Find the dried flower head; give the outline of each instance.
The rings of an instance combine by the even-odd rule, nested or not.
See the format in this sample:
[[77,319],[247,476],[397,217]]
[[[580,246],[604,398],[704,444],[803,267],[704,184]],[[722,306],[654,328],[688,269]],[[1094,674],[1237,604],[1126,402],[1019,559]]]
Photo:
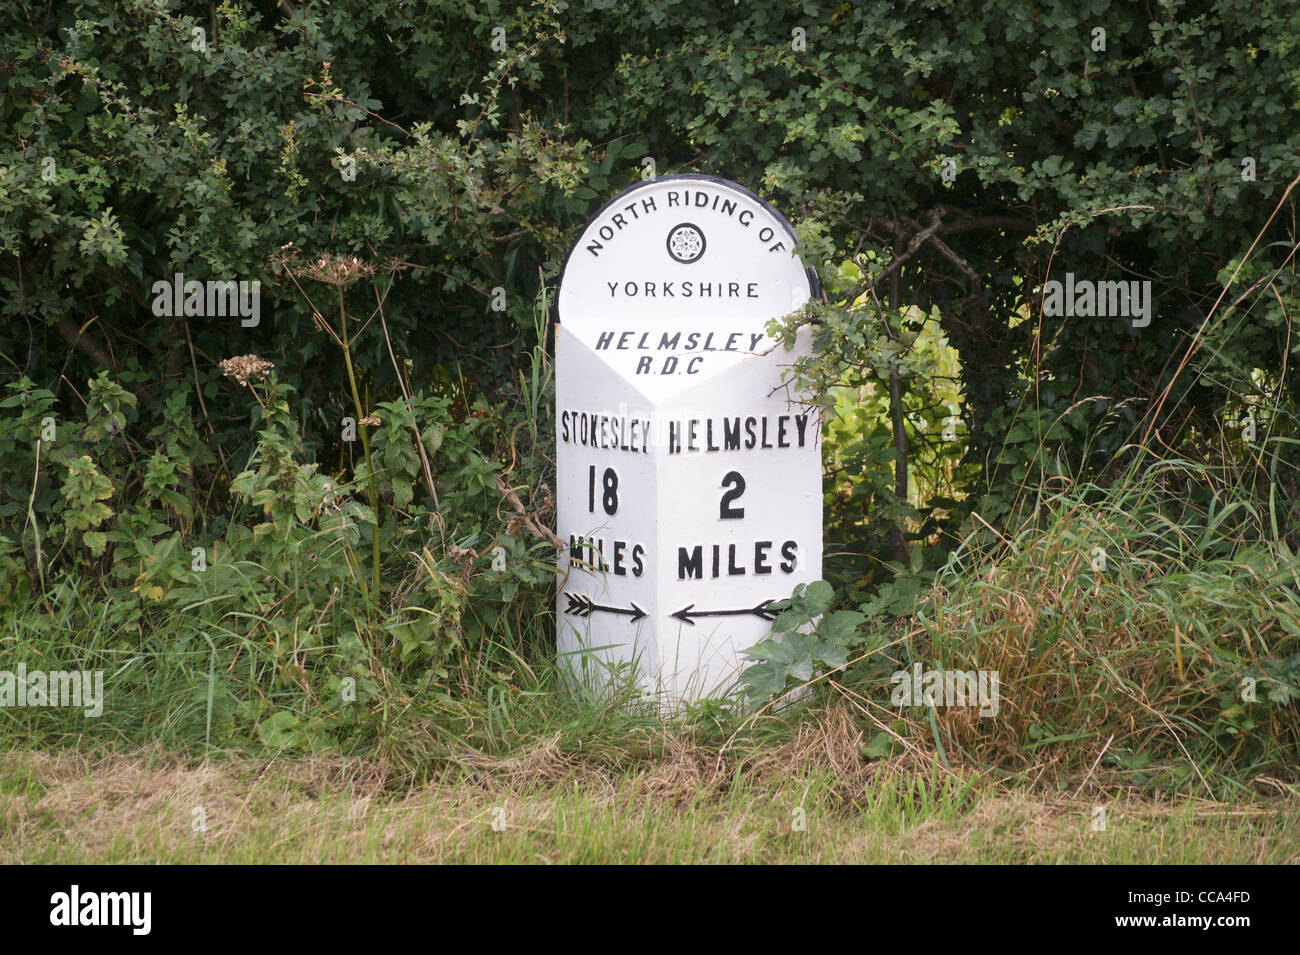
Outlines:
[[251,380],[264,380],[269,371],[274,368],[274,364],[251,354],[247,354],[222,360],[219,364],[223,376],[233,379],[241,386],[247,386]]
[[389,274],[401,271],[408,267],[398,259],[391,259],[379,262],[366,262],[351,254],[322,253],[313,260],[306,260],[301,250],[292,247],[292,243],[287,243],[270,259],[273,266],[286,269],[294,278],[306,278],[337,287],[346,287],[360,280],[372,277],[378,274]]

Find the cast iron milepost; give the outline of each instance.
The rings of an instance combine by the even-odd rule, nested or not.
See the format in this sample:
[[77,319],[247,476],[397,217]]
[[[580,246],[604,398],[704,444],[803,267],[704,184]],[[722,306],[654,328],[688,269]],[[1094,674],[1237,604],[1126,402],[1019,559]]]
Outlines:
[[822,574],[820,421],[782,381],[793,359],[809,351],[809,329],[803,328],[789,350],[767,336],[766,322],[794,311],[818,293],[814,277],[791,252],[796,240],[788,223],[760,198],[735,183],[703,176],[669,176],[642,182],[611,199],[586,225],[568,256],[558,293],[556,339],[557,534],[568,543],[557,607],[559,657],[574,678],[599,686],[633,671],[639,686],[671,703],[726,691],[746,663],[742,652],[768,633],[774,614],[768,605]]

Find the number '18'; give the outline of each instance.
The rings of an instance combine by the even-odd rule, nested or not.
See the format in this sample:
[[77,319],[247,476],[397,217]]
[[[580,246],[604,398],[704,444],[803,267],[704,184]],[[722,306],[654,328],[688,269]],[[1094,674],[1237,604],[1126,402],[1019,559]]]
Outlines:
[[[602,508],[607,515],[614,515],[618,509],[618,476],[613,468],[606,468],[602,477],[601,488],[602,492],[601,499]],[[592,464],[589,468],[589,512],[594,513],[596,501],[596,466]]]

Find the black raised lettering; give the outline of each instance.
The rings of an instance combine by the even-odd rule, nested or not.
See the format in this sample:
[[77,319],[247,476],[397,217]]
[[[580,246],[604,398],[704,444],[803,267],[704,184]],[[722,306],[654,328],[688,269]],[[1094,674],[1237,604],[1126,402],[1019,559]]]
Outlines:
[[678,547],[678,570],[679,580],[692,579],[703,579],[703,560],[702,545],[696,545],[693,551],[688,552],[685,547]]
[[720,503],[720,519],[743,519],[745,515],[745,508],[735,506],[733,502],[740,498],[745,493],[746,485],[744,477],[737,471],[730,471],[722,478],[721,487],[728,490],[722,497]]
[[788,574],[793,572],[797,564],[797,545],[795,541],[787,540],[782,545],[781,550],[781,554],[784,559],[779,566],[782,572]]
[[738,416],[734,418],[723,419],[724,445],[724,449],[730,451],[739,449],[740,445],[741,420]]

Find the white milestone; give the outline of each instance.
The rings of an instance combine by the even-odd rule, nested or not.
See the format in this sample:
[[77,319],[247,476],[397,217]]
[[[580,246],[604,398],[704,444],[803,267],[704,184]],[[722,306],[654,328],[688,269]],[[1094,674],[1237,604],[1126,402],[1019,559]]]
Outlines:
[[810,329],[802,327],[791,349],[768,337],[766,323],[796,310],[818,293],[815,277],[792,252],[796,240],[790,225],[763,200],[737,184],[704,176],[667,176],[640,183],[616,196],[589,221],[568,257],[558,292],[556,338],[557,534],[570,545],[562,557],[557,609],[559,658],[572,678],[599,690],[627,679],[668,705],[726,694],[748,662],[742,653],[770,632],[773,603],[822,575],[821,439],[819,418],[783,380],[795,358],[809,353]]

